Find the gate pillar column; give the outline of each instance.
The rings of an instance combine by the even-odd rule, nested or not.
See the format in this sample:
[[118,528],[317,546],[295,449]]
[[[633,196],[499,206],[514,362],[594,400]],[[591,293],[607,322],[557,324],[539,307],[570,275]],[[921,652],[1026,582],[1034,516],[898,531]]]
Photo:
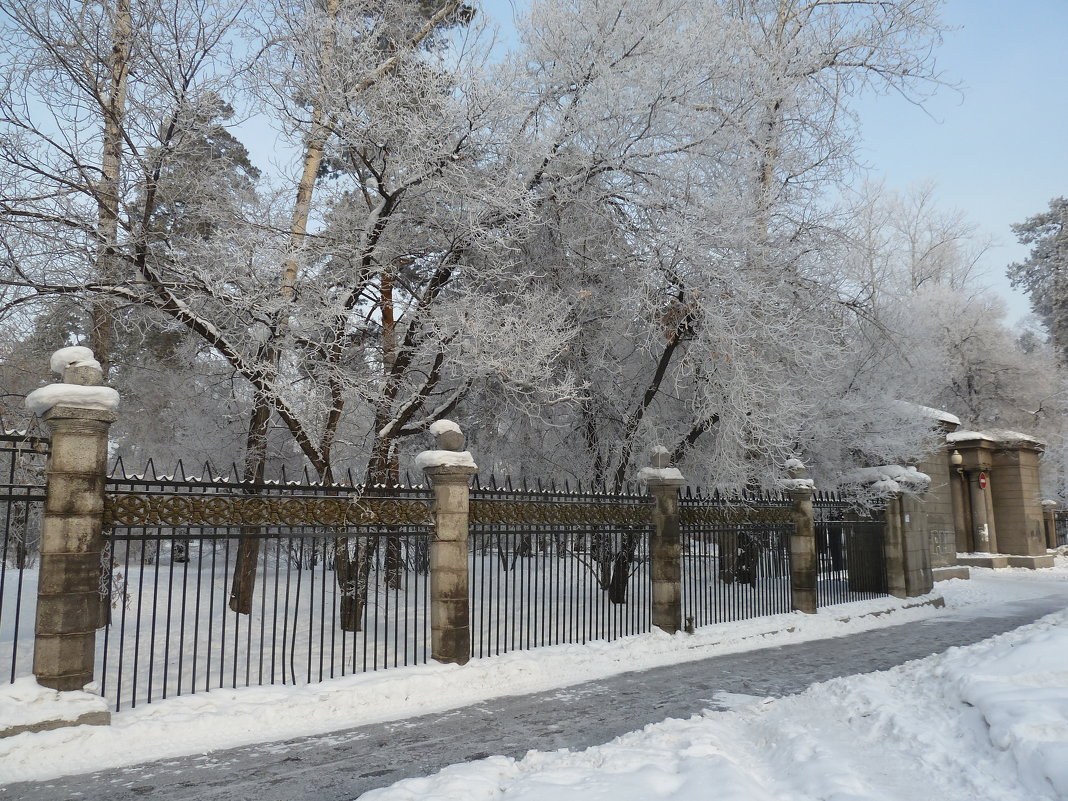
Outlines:
[[1055,500],[1048,499],[1041,502],[1043,514],[1043,528],[1047,549],[1054,551],[1057,547],[1056,522],[1055,515],[1058,504]]
[[459,427],[451,421],[441,420],[430,426],[430,432],[435,438],[435,449],[421,452],[416,458],[416,465],[430,477],[434,495],[433,507],[434,531],[430,546],[430,572],[431,657],[440,662],[464,664],[469,660],[471,651],[468,554],[469,479],[478,469],[469,451],[464,451],[464,437]]
[[95,632],[99,625],[100,609],[99,585],[103,544],[102,530],[109,426],[115,419],[119,393],[103,385],[102,372],[91,351],[81,346],[59,349],[51,358],[52,371],[62,375],[63,382],[40,388],[26,398],[26,406],[36,413],[51,430],[51,452],[47,468],[48,485],[42,525],[41,548],[33,670],[39,684],[58,690],[79,690],[94,680]]
[[679,510],[679,488],[685,484],[685,479],[679,470],[670,466],[670,457],[666,448],[657,447],[652,450],[651,465],[639,471],[638,478],[644,483],[655,500],[654,518],[655,530],[650,546],[651,570],[651,624],[670,634],[678,632],[682,625],[681,574],[681,544]]
[[800,460],[792,459],[786,462],[790,477],[783,483],[791,502],[791,514],[794,526],[790,538],[791,605],[793,610],[813,614],[817,613],[817,583],[818,579],[816,537],[813,505],[814,485],[811,479],[807,478],[804,465]]

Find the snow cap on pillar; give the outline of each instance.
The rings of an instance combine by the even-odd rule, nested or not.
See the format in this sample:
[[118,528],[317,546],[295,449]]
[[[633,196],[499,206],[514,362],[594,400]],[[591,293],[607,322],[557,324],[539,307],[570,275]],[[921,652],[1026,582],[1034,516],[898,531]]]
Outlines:
[[103,385],[102,369],[89,347],[73,346],[56,350],[49,361],[52,372],[62,376],[62,383],[54,383],[33,391],[26,397],[25,406],[38,416],[42,416],[55,406],[61,406],[115,413],[119,404],[119,396],[116,390]]
[[780,481],[780,486],[787,491],[813,491],[815,487],[813,480],[807,477],[806,467],[800,459],[796,458],[791,458],[786,461],[785,465],[789,478]]
[[435,448],[418,453],[415,460],[417,468],[422,470],[446,468],[454,468],[472,472],[478,470],[470,451],[463,450],[465,438],[458,424],[450,420],[438,420],[429,427],[429,432],[434,439]]
[[679,469],[670,466],[670,453],[664,446],[655,446],[650,452],[650,466],[641,469],[638,474],[638,481],[651,486],[655,485],[662,486],[682,486],[687,482]]

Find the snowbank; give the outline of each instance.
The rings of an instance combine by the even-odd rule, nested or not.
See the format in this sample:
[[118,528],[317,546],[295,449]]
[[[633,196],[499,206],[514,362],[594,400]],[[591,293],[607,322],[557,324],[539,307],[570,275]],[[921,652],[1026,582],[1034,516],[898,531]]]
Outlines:
[[1068,797],[1068,671],[1063,662],[1068,649],[1068,610],[1014,632],[890,670],[823,682],[796,696],[779,699],[719,694],[710,699],[714,708],[687,720],[670,719],[585,751],[529,752],[521,761],[499,756],[447,768],[432,776],[407,780],[360,796],[365,801],[469,801],[473,799],[645,801],[662,797],[678,801],[706,801],[714,787],[716,801],[778,801],[785,799],[864,801],[939,799],[943,801],[1051,801]]
[[98,695],[80,691],[61,692],[39,685],[33,677],[25,677],[8,684],[0,684],[0,731],[22,730],[38,727],[53,728],[59,721],[95,721],[104,722],[108,717],[107,701]]

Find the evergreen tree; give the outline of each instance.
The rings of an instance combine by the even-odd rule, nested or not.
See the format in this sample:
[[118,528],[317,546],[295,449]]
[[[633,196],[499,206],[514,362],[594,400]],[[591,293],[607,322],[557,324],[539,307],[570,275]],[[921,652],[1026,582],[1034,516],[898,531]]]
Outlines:
[[1021,289],[1029,295],[1032,308],[1048,328],[1058,349],[1062,363],[1068,360],[1068,199],[1060,197],[1050,200],[1048,210],[1011,227],[1020,243],[1032,246],[1028,259],[1008,266],[1008,275],[1013,286]]

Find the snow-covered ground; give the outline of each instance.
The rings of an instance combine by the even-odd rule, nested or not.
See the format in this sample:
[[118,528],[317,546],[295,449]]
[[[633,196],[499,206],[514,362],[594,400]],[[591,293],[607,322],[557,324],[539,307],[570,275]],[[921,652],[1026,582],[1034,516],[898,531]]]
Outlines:
[[[518,761],[501,757],[450,767],[433,777],[403,781],[367,797],[382,799],[463,798],[574,799],[704,798],[715,785],[718,799],[970,799],[1048,799],[1068,797],[1068,610],[1006,635],[884,672],[829,681],[788,699],[722,698],[732,709],[659,724],[583,752],[532,753]],[[1042,571],[975,571],[973,580],[945,582],[936,588],[947,600],[946,610],[882,599],[829,608],[814,616],[791,614],[708,627],[693,635],[650,634],[581,646],[556,646],[472,661],[465,666],[428,665],[353,676],[313,685],[215,690],[120,712],[109,727],[82,727],[20,735],[0,741],[0,783],[46,778],[268,740],[287,738],[454,708],[491,697],[548,689],[635,670],[756,648],[835,636],[946,614],[995,613],[999,603],[1050,594],[1052,582],[1068,582],[1068,561],[1061,557],[1055,569]]]
[[720,697],[734,709],[704,713],[686,720],[670,719],[581,752],[531,752],[519,761],[499,756],[449,767],[429,778],[408,779],[361,796],[361,801],[480,801],[505,797],[511,801],[646,801],[663,797],[679,801],[783,801],[787,799],[939,801],[1043,801],[1068,797],[1068,612],[1061,612],[1015,632],[886,671],[828,681],[790,698]]

